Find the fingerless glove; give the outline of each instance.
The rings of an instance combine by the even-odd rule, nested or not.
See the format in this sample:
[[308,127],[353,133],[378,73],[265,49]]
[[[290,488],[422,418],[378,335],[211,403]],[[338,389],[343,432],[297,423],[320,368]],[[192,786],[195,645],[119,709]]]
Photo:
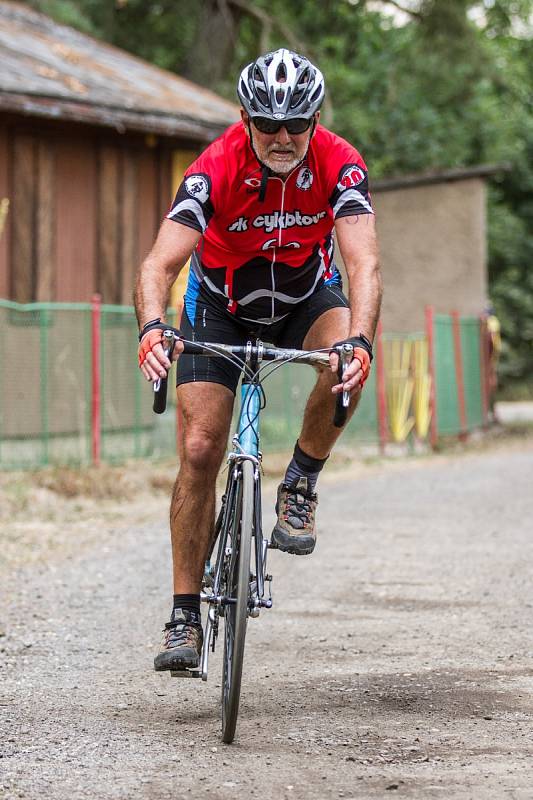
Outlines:
[[139,367],[143,364],[147,355],[157,344],[161,344],[163,340],[163,332],[169,330],[173,332],[175,336],[182,338],[180,330],[168,324],[161,322],[161,318],[157,318],[148,322],[143,327],[139,334],[139,348],[138,352],[139,362]]

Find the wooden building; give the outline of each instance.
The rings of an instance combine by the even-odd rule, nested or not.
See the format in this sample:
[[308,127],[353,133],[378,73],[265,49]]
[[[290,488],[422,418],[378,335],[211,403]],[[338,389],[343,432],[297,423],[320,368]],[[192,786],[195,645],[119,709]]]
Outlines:
[[238,117],[238,107],[213,93],[109,45],[61,25],[19,3],[0,1],[0,262],[0,297],[22,302],[39,301],[88,301],[97,290],[107,303],[131,304],[134,272],[152,244],[156,231],[185,169],[198,153]]
[[[57,23],[21,4],[0,0],[0,232],[0,297],[18,301],[88,301],[96,290],[107,303],[131,304],[134,273],[150,245],[186,167],[202,149],[238,117],[238,107],[211,92],[115,48]],[[487,303],[486,226],[486,178],[502,168],[474,167],[435,174],[407,176],[372,182],[371,190],[376,211],[385,289],[382,319],[388,331],[410,331],[423,328],[425,304],[433,304],[437,311],[479,314]],[[172,300],[177,303],[186,277],[183,271]]]

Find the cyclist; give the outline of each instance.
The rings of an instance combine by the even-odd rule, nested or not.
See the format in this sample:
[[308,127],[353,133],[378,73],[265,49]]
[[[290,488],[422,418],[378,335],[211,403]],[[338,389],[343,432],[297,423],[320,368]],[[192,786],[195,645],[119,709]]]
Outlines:
[[[374,332],[380,305],[381,287],[374,222],[365,163],[355,147],[318,124],[324,94],[323,74],[306,58],[284,48],[260,57],[244,68],[237,83],[242,118],[210,145],[188,169],[152,250],[138,272],[134,301],[140,328],[139,365],[145,377],[151,381],[165,375],[170,365],[161,344],[170,287],[190,256],[191,264],[180,329],[184,338],[241,345],[255,336],[279,346],[309,349],[326,348],[345,341],[354,343],[354,357],[341,384],[336,377],[337,354],[330,354],[331,372],[321,371],[306,406],[301,432],[277,496],[277,521],[271,537],[279,549],[294,554],[311,554],[315,545],[316,481],[340,432],[331,424],[336,394],[344,389],[352,393],[352,412],[370,368]],[[225,452],[239,371],[223,359],[204,359],[183,354],[177,364],[177,395],[184,421],[179,472],[172,495],[170,515],[174,586],[173,609],[155,665],[157,671],[198,666],[202,643],[199,593],[214,520],[216,478]],[[348,300],[342,291],[341,278],[334,261],[334,230],[349,280]],[[179,356],[184,346],[178,341],[174,358]]]

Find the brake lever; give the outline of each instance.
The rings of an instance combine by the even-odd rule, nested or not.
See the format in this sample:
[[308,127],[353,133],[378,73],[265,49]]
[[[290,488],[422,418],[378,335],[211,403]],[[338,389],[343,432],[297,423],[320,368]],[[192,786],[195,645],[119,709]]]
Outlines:
[[[338,375],[340,380],[342,381],[347,368],[353,359],[353,355],[354,349],[353,345],[349,343],[345,343],[341,347],[339,355],[339,366]],[[343,390],[342,395],[342,404],[344,408],[348,408],[350,401],[350,394],[348,390]]]
[[[164,377],[158,378],[153,384],[154,399],[153,404],[153,409],[155,413],[163,413],[166,408],[167,396],[167,388],[168,374]],[[167,329],[163,333],[163,346],[166,357],[172,362],[172,355],[177,338],[172,330]]]
[[[347,411],[350,401],[350,392],[344,389],[342,393],[337,395],[333,423],[336,428],[341,428],[345,425],[347,418]],[[353,345],[346,343],[336,348],[339,360],[338,361],[337,375],[340,382],[343,382],[344,375],[353,357]]]

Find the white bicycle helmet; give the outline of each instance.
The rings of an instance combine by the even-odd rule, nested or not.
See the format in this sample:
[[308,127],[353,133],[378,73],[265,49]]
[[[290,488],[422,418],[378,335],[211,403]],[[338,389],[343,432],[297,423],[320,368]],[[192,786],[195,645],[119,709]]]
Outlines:
[[237,91],[243,107],[250,117],[267,117],[277,120],[287,120],[295,118],[303,118],[310,119],[320,107],[324,98],[324,81],[322,73],[306,58],[287,49],[282,48],[262,56],[244,68],[238,82]]

